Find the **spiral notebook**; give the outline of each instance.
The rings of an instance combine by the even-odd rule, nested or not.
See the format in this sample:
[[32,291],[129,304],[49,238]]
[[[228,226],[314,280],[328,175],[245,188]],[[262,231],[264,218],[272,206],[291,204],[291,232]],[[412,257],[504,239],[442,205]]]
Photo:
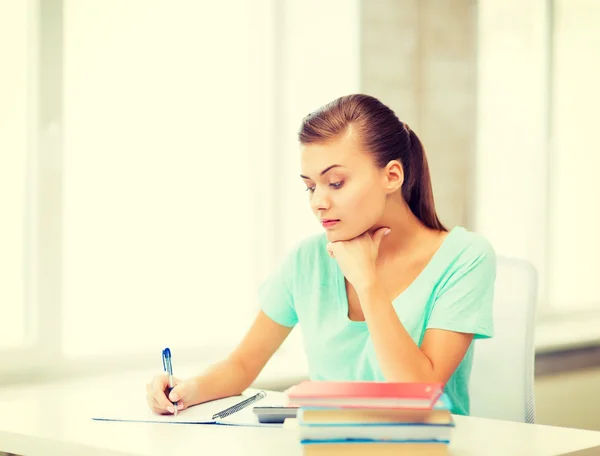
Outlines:
[[[281,426],[281,424],[267,424],[259,423],[251,408],[259,401],[268,402],[267,395],[263,390],[255,393],[247,393],[237,396],[233,396],[215,400],[200,404],[181,411],[176,415],[157,415],[150,410],[145,402],[129,403],[118,402],[107,406],[107,411],[95,415],[92,419],[98,421],[158,423],[171,424],[216,424],[246,426]],[[281,404],[268,404],[272,406]]]

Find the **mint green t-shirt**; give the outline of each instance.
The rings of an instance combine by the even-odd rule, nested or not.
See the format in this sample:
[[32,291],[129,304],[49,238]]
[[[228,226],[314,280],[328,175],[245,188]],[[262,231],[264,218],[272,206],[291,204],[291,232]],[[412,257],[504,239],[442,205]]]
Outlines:
[[[263,284],[259,292],[261,308],[271,319],[280,324],[289,327],[299,324],[303,336],[311,380],[346,381],[386,381],[379,365],[366,322],[351,321],[348,317],[348,306],[344,277],[335,259],[330,258],[326,250],[327,238],[323,234],[309,237],[298,245],[286,259],[280,269]],[[485,238],[462,227],[455,227],[448,233],[439,249],[420,274],[405,291],[393,300],[393,305],[401,322],[416,344],[420,345],[427,328],[435,328],[473,334],[475,339],[493,337],[492,307],[496,269],[496,258],[493,248]],[[470,410],[468,387],[473,357],[473,342],[462,361],[445,386],[445,390],[453,405],[452,413],[468,415]]]

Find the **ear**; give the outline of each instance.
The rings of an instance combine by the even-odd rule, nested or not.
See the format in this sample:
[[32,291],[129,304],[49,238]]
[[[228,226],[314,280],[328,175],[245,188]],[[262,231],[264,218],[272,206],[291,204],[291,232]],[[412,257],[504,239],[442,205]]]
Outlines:
[[391,160],[386,166],[384,170],[384,184],[388,195],[397,191],[401,188],[404,181],[404,174],[403,167],[400,161],[396,160]]

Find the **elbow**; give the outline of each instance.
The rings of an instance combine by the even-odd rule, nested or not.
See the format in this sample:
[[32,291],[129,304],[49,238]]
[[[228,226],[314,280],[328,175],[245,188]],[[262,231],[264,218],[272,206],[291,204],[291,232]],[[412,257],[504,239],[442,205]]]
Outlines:
[[437,371],[429,359],[425,358],[420,366],[416,366],[412,369],[407,369],[406,366],[399,365],[387,370],[387,373],[384,373],[385,380],[388,382],[409,383],[440,383],[444,388],[447,381],[446,376]]

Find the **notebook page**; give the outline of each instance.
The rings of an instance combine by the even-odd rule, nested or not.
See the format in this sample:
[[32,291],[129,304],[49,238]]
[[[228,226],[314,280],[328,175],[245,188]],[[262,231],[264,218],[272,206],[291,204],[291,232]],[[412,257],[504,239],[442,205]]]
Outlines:
[[[203,403],[178,412],[177,416],[173,415],[157,415],[150,410],[146,402],[142,400],[128,401],[115,401],[104,405],[99,413],[94,414],[92,419],[96,420],[130,422],[145,422],[175,424],[193,424],[214,423],[213,415],[235,405],[251,396],[251,393],[238,396],[234,396]],[[241,411],[226,418],[235,421],[234,417],[243,411],[249,409],[252,414],[252,404]],[[242,416],[242,423],[249,420],[249,416]]]

